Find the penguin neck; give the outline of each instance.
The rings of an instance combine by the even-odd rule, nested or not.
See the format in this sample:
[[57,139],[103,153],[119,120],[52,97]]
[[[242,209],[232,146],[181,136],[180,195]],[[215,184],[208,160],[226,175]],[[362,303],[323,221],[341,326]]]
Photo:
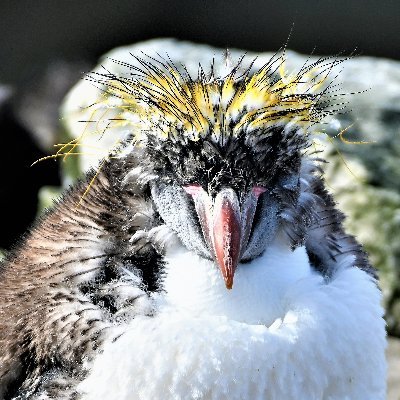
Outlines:
[[168,251],[165,257],[165,267],[161,282],[164,290],[162,298],[162,305],[189,313],[193,316],[222,316],[240,322],[251,324],[259,324],[270,326],[275,320],[284,316],[286,311],[285,295],[295,282],[312,274],[307,254],[304,247],[299,247],[292,251],[282,235],[278,235],[261,256],[247,263],[239,263],[235,273],[234,284],[231,290],[226,289],[224,282],[218,267],[214,261],[206,259],[186,249],[183,245],[179,245]]

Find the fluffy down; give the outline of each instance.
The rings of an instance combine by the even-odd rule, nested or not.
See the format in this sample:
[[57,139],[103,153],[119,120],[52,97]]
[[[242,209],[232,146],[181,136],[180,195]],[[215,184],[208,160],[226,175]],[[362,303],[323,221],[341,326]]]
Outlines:
[[[200,266],[198,260],[180,253],[169,259],[169,276],[164,279],[166,294],[157,299],[159,310],[155,317],[137,317],[131,322],[127,331],[116,341],[107,345],[104,351],[96,360],[89,376],[78,386],[84,400],[182,399],[205,399],[328,400],[377,400],[385,398],[385,324],[382,318],[383,311],[380,305],[380,293],[373,279],[365,272],[356,268],[341,269],[329,283],[305,266],[306,254],[301,248],[292,253],[291,264],[282,264],[283,248],[275,248],[250,264],[239,265],[233,291],[224,291],[236,306],[245,301],[247,307],[254,301],[275,301],[275,307],[256,310],[249,313],[250,324],[239,311],[236,319],[226,298],[219,299],[220,307],[209,308],[207,299],[221,279],[213,279],[214,265],[209,261],[209,272],[203,284],[196,280],[200,274],[192,276],[192,301],[185,301],[168,295],[168,288],[174,289],[174,271],[181,271],[186,260],[187,277]],[[254,323],[257,318],[266,322],[272,317],[276,319],[272,324]],[[262,297],[261,290],[265,285],[267,294]],[[205,270],[207,260],[199,267]],[[294,276],[289,272],[301,269]],[[260,267],[266,272],[260,275]],[[206,280],[210,288],[206,289]]]

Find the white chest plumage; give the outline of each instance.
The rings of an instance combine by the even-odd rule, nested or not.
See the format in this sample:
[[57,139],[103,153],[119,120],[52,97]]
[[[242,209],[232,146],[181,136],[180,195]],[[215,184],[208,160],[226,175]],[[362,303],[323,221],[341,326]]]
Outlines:
[[329,284],[311,270],[305,250],[301,247],[292,252],[284,245],[277,242],[261,257],[251,263],[239,265],[235,275],[234,288],[228,292],[215,265],[181,249],[168,255],[164,281],[165,293],[157,297],[158,313],[153,317],[136,317],[129,325],[125,334],[114,343],[110,343],[96,360],[87,379],[79,387],[84,399],[107,399],[111,400],[154,399],[270,399],[379,400],[385,397],[384,377],[385,365],[382,349],[385,345],[380,292],[367,274],[355,268],[342,269]]
[[284,296],[288,289],[295,282],[312,274],[305,248],[298,248],[292,252],[287,245],[277,240],[263,255],[250,263],[239,264],[235,274],[234,286],[233,290],[227,290],[218,268],[214,262],[200,257],[181,247],[172,252],[166,259],[167,263],[163,285],[166,293],[162,300],[164,305],[195,316],[207,315],[212,316],[224,316],[231,320],[251,324],[271,325],[276,319],[284,315],[286,306]]

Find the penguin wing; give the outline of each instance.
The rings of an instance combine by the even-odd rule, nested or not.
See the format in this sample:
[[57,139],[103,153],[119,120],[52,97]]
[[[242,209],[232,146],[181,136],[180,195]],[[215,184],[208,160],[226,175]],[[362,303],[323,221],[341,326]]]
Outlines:
[[[123,330],[124,324],[138,314],[149,315],[153,312],[149,293],[156,289],[158,268],[161,258],[158,248],[145,233],[155,227],[159,223],[144,185],[139,185],[136,177],[124,178],[134,167],[137,160],[133,156],[105,164],[100,172],[91,172],[80,182],[66,192],[60,200],[38,220],[32,229],[10,253],[0,268],[0,398],[34,398],[35,394],[45,391],[50,398],[68,398],[68,389],[74,386],[73,382],[82,378],[85,374],[84,361],[92,359],[106,341],[115,340]],[[84,194],[89,184],[91,189]],[[136,233],[135,241],[131,240]]]

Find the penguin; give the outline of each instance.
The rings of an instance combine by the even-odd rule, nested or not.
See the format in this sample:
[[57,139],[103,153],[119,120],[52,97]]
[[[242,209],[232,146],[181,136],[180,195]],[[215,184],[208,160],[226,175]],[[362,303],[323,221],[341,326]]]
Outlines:
[[289,76],[278,70],[283,60],[277,54],[257,71],[241,68],[241,62],[228,68],[225,74],[217,74],[213,64],[208,74],[201,66],[197,77],[192,77],[185,68],[163,58],[136,57],[136,64],[121,63],[128,72],[117,75],[107,70],[90,74],[88,79],[104,87],[105,98],[113,100],[118,122],[125,125],[129,136],[115,147],[100,165],[67,190],[36,222],[0,265],[0,399],[259,399],[372,400],[385,399],[385,325],[376,272],[358,241],[343,230],[343,218],[323,180],[323,162],[312,150],[312,127],[337,111],[326,73],[336,61],[322,59]]

